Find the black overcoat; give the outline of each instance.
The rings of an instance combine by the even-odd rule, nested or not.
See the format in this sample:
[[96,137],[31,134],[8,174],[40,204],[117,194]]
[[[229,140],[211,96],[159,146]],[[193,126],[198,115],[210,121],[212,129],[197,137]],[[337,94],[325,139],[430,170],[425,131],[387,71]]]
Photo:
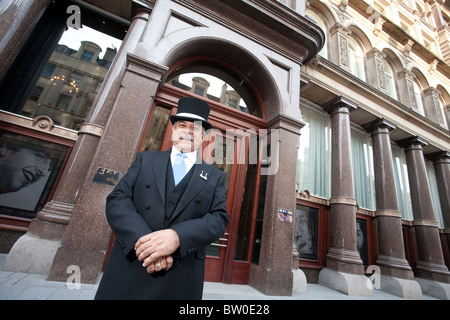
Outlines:
[[[225,173],[214,166],[203,163],[194,165],[190,180],[170,219],[165,220],[166,183],[167,167],[170,156],[170,151],[158,151],[140,152],[126,174],[107,198],[106,205],[106,214],[108,222],[116,236],[113,248],[95,298],[104,299],[202,299],[204,277],[205,247],[225,234],[229,219],[226,207]],[[167,228],[173,228],[180,238],[180,248],[173,254],[174,262],[173,267],[168,271],[162,271],[149,274],[135,256],[134,245],[141,236]]]

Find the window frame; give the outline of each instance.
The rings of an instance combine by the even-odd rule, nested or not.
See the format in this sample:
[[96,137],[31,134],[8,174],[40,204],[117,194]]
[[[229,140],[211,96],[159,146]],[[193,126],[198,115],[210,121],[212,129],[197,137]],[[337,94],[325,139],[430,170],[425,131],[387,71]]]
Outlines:
[[[359,39],[355,37],[350,36],[347,40],[348,48],[349,60],[349,64],[348,62],[350,73],[359,79],[365,82],[367,81],[367,78],[365,70],[365,53],[364,47]],[[356,70],[355,68],[356,65]]]
[[316,269],[321,269],[325,267],[326,263],[326,256],[328,249],[328,214],[329,208],[327,205],[314,202],[298,198],[296,200],[296,210],[298,205],[305,206],[310,208],[314,208],[318,210],[318,224],[317,229],[318,233],[317,240],[317,259],[309,259],[299,258],[299,268]]

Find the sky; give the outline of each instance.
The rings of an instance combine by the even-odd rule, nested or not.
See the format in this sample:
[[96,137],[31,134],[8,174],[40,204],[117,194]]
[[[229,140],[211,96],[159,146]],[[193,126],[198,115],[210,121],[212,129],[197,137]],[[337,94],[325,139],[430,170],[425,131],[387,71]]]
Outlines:
[[87,40],[93,42],[97,44],[102,48],[102,52],[100,56],[103,57],[103,55],[106,51],[107,47],[115,48],[119,49],[122,41],[110,36],[99,32],[93,29],[85,26],[77,30],[73,28],[68,28],[68,30],[63,33],[63,35],[58,43],[61,45],[65,45],[74,50],[78,50],[81,45],[81,41]]

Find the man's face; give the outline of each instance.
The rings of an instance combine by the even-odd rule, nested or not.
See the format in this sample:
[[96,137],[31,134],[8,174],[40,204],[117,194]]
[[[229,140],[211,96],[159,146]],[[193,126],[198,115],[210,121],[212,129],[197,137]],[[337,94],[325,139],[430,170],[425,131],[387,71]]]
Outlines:
[[201,146],[203,139],[204,130],[202,126],[200,121],[195,121],[180,120],[175,123],[172,129],[172,141],[174,146],[180,151],[185,153],[195,151]]

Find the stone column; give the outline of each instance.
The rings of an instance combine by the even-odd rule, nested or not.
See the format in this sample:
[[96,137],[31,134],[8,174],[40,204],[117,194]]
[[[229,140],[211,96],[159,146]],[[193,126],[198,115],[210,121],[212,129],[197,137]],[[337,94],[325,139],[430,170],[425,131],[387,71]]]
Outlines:
[[323,105],[323,109],[331,114],[332,128],[332,157],[331,180],[330,217],[329,223],[330,245],[326,260],[326,266],[319,274],[319,283],[326,286],[349,295],[371,295],[373,290],[367,284],[368,278],[364,276],[363,264],[357,249],[356,226],[356,202],[354,192],[354,186],[352,164],[350,121],[350,111],[358,108],[356,103],[344,97],[340,96]]
[[[267,171],[268,176],[263,225],[259,266],[252,263],[249,284],[265,294],[272,295],[291,296],[293,291],[292,248],[294,236],[294,226],[293,218],[295,211],[296,192],[295,187],[296,163],[300,130],[304,126],[304,122],[279,114],[274,118],[267,123],[269,134],[279,134],[279,139],[275,140],[272,136],[270,140],[271,159],[276,162],[277,158],[290,162],[279,166],[277,170],[271,170]],[[291,219],[289,219],[288,211],[290,211]],[[284,210],[279,215],[279,209]],[[300,289],[296,286],[296,291]]]
[[62,239],[67,225],[71,217],[75,202],[87,173],[96,149],[119,91],[126,66],[127,52],[134,48],[142,36],[150,14],[149,10],[141,9],[136,12],[132,23],[103,84],[87,117],[78,134],[78,138],[52,199],[48,202],[31,223],[27,233],[18,240],[11,250],[4,265],[3,270],[19,272],[28,272],[42,274],[48,274],[54,257]]
[[421,288],[417,282],[413,280],[414,276],[411,268],[405,258],[401,221],[401,214],[398,208],[398,202],[395,184],[394,165],[392,154],[390,136],[390,130],[396,129],[396,125],[385,119],[380,119],[366,125],[365,128],[371,132],[373,149],[376,199],[376,223],[378,234],[378,256],[375,263],[380,267],[381,275],[381,289],[402,297],[407,298],[420,299],[422,296]]
[[423,293],[447,299],[450,299],[450,273],[444,263],[444,259],[440,239],[438,226],[435,219],[425,162],[423,152],[423,146],[427,146],[428,142],[420,137],[413,137],[399,142],[405,149],[406,160],[407,164],[414,220],[413,222],[418,254],[415,273],[418,278],[416,278],[422,288]]
[[450,261],[450,254],[449,250],[450,246],[450,151],[444,151],[440,152],[433,156],[433,160],[436,176],[439,195],[440,202],[442,213],[443,218],[444,228],[441,232],[441,236],[443,247],[444,258],[447,262],[447,267],[449,267]]
[[25,1],[3,0],[1,1],[6,3],[2,5],[2,10],[0,14],[0,21],[3,21],[0,25],[0,80],[4,76],[13,62],[30,34],[43,13],[50,3],[50,0],[31,0]]
[[87,174],[75,203],[73,212],[60,246],[57,252],[47,279],[57,281],[65,281],[68,277],[67,268],[72,265],[79,266],[81,273],[81,283],[96,283],[98,279],[108,246],[111,234],[111,230],[106,220],[105,211],[105,200],[107,196],[113,189],[114,185],[95,182],[94,177],[99,168],[102,173],[104,168],[124,175],[134,158],[151,109],[152,104],[157,91],[164,80],[168,67],[158,65],[129,54],[127,58],[127,68],[121,84],[121,88],[115,102],[103,134],[100,140]]

